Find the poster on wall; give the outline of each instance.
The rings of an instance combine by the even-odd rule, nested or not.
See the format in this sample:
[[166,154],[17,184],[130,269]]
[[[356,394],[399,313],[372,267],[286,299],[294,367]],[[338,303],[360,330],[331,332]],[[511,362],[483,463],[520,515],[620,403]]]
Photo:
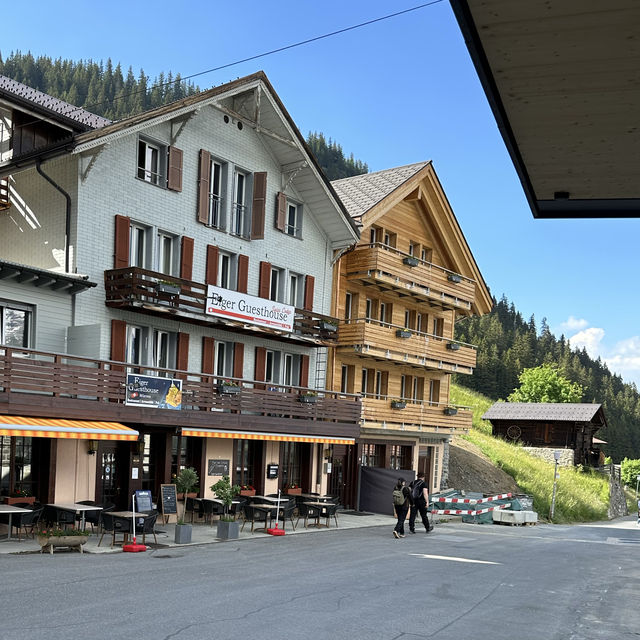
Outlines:
[[125,405],[159,408],[163,409],[180,410],[182,397],[182,380],[161,377],[147,376],[135,374],[127,374]]
[[219,287],[208,285],[205,313],[216,316],[258,326],[289,332],[293,331],[295,312],[295,307],[278,302]]

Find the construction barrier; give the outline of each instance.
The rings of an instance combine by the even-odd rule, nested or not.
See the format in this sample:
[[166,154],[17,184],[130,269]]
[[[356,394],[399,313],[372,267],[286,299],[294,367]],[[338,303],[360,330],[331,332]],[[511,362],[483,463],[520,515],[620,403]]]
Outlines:
[[512,497],[512,493],[506,493],[490,497],[482,498],[461,498],[443,497],[433,498],[431,502],[461,503],[468,504],[477,504],[496,501]]
[[471,510],[449,509],[432,509],[430,512],[437,515],[468,515],[475,516],[494,511],[494,510],[501,509],[511,506],[511,503],[505,503],[499,505],[478,510]]

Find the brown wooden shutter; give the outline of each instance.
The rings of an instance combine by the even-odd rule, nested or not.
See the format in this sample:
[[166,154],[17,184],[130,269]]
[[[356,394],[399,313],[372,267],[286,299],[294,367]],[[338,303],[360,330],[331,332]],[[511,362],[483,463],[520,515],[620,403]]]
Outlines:
[[251,239],[264,239],[266,193],[267,177],[267,172],[257,172],[253,174],[253,195],[252,210],[251,214],[252,218]]
[[301,355],[300,372],[300,385],[298,386],[305,387],[309,387],[309,355]]
[[235,342],[234,345],[233,368],[233,378],[243,378],[244,353],[244,343]]
[[210,172],[211,154],[207,151],[201,148],[199,159],[198,195],[197,221],[204,224],[208,224],[209,202],[210,180]]
[[[111,349],[110,356],[112,361],[124,362],[126,358],[126,322],[121,320],[112,319],[111,324]],[[114,366],[112,370],[123,371],[124,367],[119,366],[119,367]]]
[[189,334],[181,332],[177,334],[176,365],[177,370],[185,371],[188,370],[189,335]]
[[310,311],[313,309],[313,305],[314,287],[315,279],[312,275],[307,275],[305,279],[304,303],[304,309]]
[[217,246],[211,245],[207,245],[206,262],[205,284],[216,285],[217,283],[219,254],[219,250]]
[[259,281],[259,289],[258,296],[262,298],[269,299],[271,275],[271,263],[263,261],[260,262]]
[[241,293],[248,293],[248,275],[249,257],[245,255],[241,254],[238,257],[237,284],[237,291]]
[[192,278],[193,259],[194,247],[194,240],[186,236],[182,236],[181,251],[180,277],[187,280],[191,280]]
[[[265,381],[266,375],[266,348],[262,347],[255,347],[255,359],[254,380],[259,381]],[[257,385],[256,383],[255,388],[264,389],[266,385]]]
[[168,156],[168,178],[167,185],[168,189],[180,192],[182,188],[183,160],[183,151],[175,147],[169,147]]
[[205,336],[202,340],[202,361],[201,368],[203,373],[213,374],[215,370],[215,342],[214,338]]
[[114,269],[124,268],[129,266],[130,238],[130,218],[119,215],[115,215],[115,230],[114,253]]
[[285,194],[282,192],[278,192],[276,199],[276,206],[275,225],[276,229],[285,232],[286,216],[286,207],[287,203]]

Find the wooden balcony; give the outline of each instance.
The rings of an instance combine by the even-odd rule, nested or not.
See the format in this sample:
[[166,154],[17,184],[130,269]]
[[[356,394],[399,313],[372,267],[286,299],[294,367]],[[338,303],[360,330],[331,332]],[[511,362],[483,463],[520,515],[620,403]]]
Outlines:
[[[361,319],[354,319],[340,324],[338,332],[338,351],[342,354],[353,354],[362,358],[369,358],[379,361],[425,369],[436,370],[466,374],[472,374],[476,363],[476,348],[468,344],[425,333],[409,330],[393,325],[373,320]],[[397,332],[410,332],[410,337],[398,337]]]
[[394,294],[401,298],[410,297],[418,301],[449,310],[454,310],[463,315],[470,315],[475,297],[476,282],[472,280],[441,267],[406,254],[381,243],[375,243],[358,247],[346,256],[346,274],[347,280],[365,285],[375,285],[379,290]]
[[[472,411],[465,407],[457,407],[447,404],[418,401],[387,396],[377,397],[369,395],[363,398],[363,416],[362,429],[378,428],[382,431],[407,431],[411,432],[434,431],[445,433],[457,433],[471,429],[472,425]],[[406,404],[405,408],[392,408],[392,402],[402,402]],[[455,415],[448,415],[454,411]]]
[[246,324],[205,314],[207,287],[208,285],[135,267],[129,267],[105,271],[105,289],[107,306],[135,311],[142,313],[164,317],[171,316],[180,321],[252,335],[259,334],[270,339],[307,344],[332,345],[337,341],[336,327],[339,322],[335,318],[296,308],[293,332],[278,331],[273,329]]
[[218,386],[223,380],[206,374],[145,367],[135,371],[143,375],[177,378],[182,379],[182,407],[180,411],[125,405],[125,385],[127,372],[125,364],[33,350],[0,347],[0,413],[42,417],[111,420],[128,423],[138,423],[196,428],[239,428],[244,430],[309,435],[317,434],[356,437],[361,413],[361,397],[314,389],[314,402],[302,402],[301,397],[312,389],[276,385],[225,377],[224,380],[234,380],[239,386],[238,392],[233,394],[220,393]]

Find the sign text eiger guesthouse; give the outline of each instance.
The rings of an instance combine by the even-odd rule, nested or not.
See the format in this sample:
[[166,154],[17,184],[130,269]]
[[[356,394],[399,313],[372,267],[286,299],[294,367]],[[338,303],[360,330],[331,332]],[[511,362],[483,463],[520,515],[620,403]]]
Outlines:
[[217,316],[245,323],[283,331],[292,332],[295,314],[295,308],[289,305],[214,286],[208,284],[206,314]]

